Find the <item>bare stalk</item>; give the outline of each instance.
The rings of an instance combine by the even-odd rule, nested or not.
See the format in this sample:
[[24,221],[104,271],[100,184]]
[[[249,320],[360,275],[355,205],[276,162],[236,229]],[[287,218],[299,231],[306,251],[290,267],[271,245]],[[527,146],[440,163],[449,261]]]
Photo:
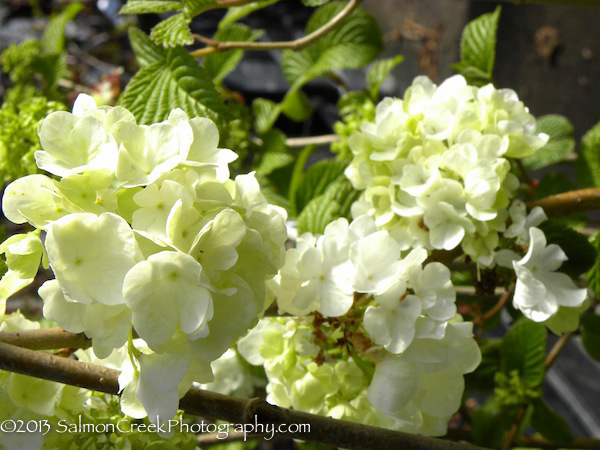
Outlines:
[[538,200],[527,202],[528,209],[538,206],[542,207],[548,216],[558,216],[567,215],[572,213],[590,210],[600,209],[600,188],[589,188],[587,189],[575,190],[551,196]]

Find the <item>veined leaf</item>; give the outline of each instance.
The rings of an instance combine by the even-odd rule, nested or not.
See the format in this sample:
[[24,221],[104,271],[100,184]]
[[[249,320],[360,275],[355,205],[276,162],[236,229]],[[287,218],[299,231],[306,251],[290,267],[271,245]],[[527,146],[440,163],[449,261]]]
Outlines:
[[163,47],[156,44],[144,33],[140,30],[134,27],[128,29],[129,40],[136,55],[137,61],[140,67],[143,68],[157,62],[164,61],[166,58],[167,50]]
[[122,14],[134,14],[155,13],[159,13],[179,10],[183,9],[184,5],[182,0],[128,0],[126,4],[121,9],[119,13]]
[[259,1],[240,6],[230,7],[227,12],[223,18],[219,23],[218,28],[220,29],[224,28],[233,23],[250,14],[253,12],[268,6],[278,1],[279,0],[267,0],[263,1]]
[[165,47],[173,47],[192,44],[194,41],[189,26],[191,22],[191,17],[183,13],[178,13],[161,22],[152,29],[150,37],[154,42]]
[[286,166],[290,164],[295,160],[294,155],[290,154],[285,143],[285,136],[280,130],[273,129],[262,136],[263,142],[260,155],[260,161],[255,170],[258,175],[267,175],[275,170]]
[[[586,277],[589,286],[593,292],[596,298],[600,298],[600,258],[597,257],[592,267],[586,275]],[[597,254],[600,254],[600,231],[593,236],[592,241],[591,241],[597,252]]]
[[64,50],[65,34],[65,30],[68,23],[73,20],[83,7],[82,3],[71,3],[66,6],[64,10],[49,20],[44,32],[41,40],[42,52],[46,54],[59,54]]
[[526,167],[534,170],[559,162],[574,150],[575,146],[573,126],[566,117],[559,115],[546,115],[537,119],[537,132],[549,134],[549,140],[547,144],[532,155],[523,159],[523,163]]
[[597,258],[597,252],[593,245],[588,241],[587,237],[564,224],[553,220],[547,220],[538,226],[545,233],[548,244],[555,243],[564,251],[568,258],[561,266],[558,270],[576,278],[592,268]]
[[534,411],[531,418],[531,423],[534,429],[547,439],[556,444],[566,444],[571,442],[573,438],[570,428],[566,421],[548,405],[543,400],[539,399],[534,403]]
[[346,162],[332,159],[319,161],[313,165],[304,173],[295,193],[295,200],[294,205],[299,213],[310,201],[310,200],[324,193],[329,185],[342,177],[347,164]]
[[581,337],[583,346],[591,357],[600,362],[600,316],[593,314],[587,314],[581,317],[581,323],[583,327]]
[[[377,22],[371,15],[361,8],[357,8],[340,24],[334,29],[302,50],[297,52],[287,50],[283,52],[282,66],[287,79],[296,88],[313,78],[331,70],[359,68],[374,60],[381,51],[383,47],[380,28]],[[317,9],[308,22],[306,29],[306,34],[313,32],[327,23],[345,7],[348,3],[336,1],[327,4]]]
[[156,62],[140,70],[132,79],[120,98],[120,104],[130,110],[135,116],[139,123],[146,124],[165,120],[172,109],[181,107],[190,117],[197,116],[208,117],[218,122],[221,117],[225,121],[228,115],[224,103],[207,74],[185,50],[180,48],[167,50],[165,62]]
[[[241,49],[218,52],[205,56],[203,60],[203,66],[215,83],[220,83],[226,75],[233,71],[243,56],[243,49]],[[262,34],[262,30],[253,30],[244,25],[238,24],[233,24],[218,30],[213,39],[217,41],[237,41],[252,42],[259,38]]]
[[507,332],[503,339],[500,351],[501,358],[500,365],[501,369],[505,374],[509,374],[513,370],[518,370],[520,377],[527,386],[533,388],[539,386],[543,380],[545,372],[546,331],[546,327],[541,323],[537,323],[527,319],[523,318],[515,323]]
[[493,13],[485,14],[468,23],[462,34],[460,46],[461,61],[464,65],[462,69],[466,71],[468,66],[475,68],[490,79],[492,74],[495,57],[496,35],[501,8],[497,7]]
[[372,100],[377,101],[378,99],[380,87],[383,82],[394,68],[398,65],[403,62],[404,58],[402,55],[397,55],[396,57],[384,59],[377,61],[369,71],[367,74],[368,91]]
[[255,98],[252,103],[252,111],[254,119],[254,128],[257,133],[262,134],[271,129],[281,110],[281,105],[264,98]]
[[576,164],[578,183],[583,187],[589,187],[593,186],[600,187],[600,121],[584,135],[581,142],[581,148],[579,157]]
[[284,98],[281,104],[281,111],[287,116],[293,120],[298,121],[302,121],[307,119],[313,111],[313,107],[308,97],[300,90],[298,89],[293,91],[289,91]]

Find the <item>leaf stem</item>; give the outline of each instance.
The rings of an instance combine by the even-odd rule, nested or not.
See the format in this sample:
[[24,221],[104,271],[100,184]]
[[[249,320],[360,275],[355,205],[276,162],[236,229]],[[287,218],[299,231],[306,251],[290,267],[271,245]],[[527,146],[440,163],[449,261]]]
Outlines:
[[203,56],[217,52],[235,49],[242,49],[259,51],[283,49],[291,49],[295,51],[301,50],[334,29],[339,24],[357,7],[361,0],[350,0],[342,10],[326,24],[309,34],[300,38],[290,41],[264,42],[253,42],[237,41],[219,42],[203,36],[197,35],[193,35],[197,40],[209,44],[209,46],[190,52],[191,56],[198,57]]
[[[464,449],[465,450],[477,448],[466,444],[453,442],[364,425],[277,407],[259,399],[242,399],[191,388],[180,401],[179,407],[188,413],[208,418],[224,420],[234,423],[245,423],[251,421],[264,424],[273,424],[278,433],[292,438],[349,448],[371,449],[392,448],[412,448],[426,450]],[[27,349],[0,342],[0,369],[115,395],[119,392],[118,380],[119,371]],[[278,427],[284,423],[288,426]]]

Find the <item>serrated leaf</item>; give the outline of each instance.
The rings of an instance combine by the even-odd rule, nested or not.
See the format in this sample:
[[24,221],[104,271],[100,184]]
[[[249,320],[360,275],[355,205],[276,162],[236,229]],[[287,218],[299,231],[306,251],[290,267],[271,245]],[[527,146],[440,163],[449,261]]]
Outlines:
[[[203,62],[203,66],[215,83],[220,83],[226,75],[233,71],[243,56],[244,51],[240,49],[226,51],[213,53],[204,57]],[[244,25],[238,24],[232,24],[217,31],[213,39],[220,42],[230,41],[241,42],[252,42],[259,38],[262,34],[262,30],[253,30]]]
[[228,114],[224,103],[207,74],[184,49],[176,48],[167,51],[166,60],[162,62],[157,62],[140,70],[131,80],[119,100],[120,104],[130,110],[141,125],[165,120],[172,109],[181,108],[191,117],[198,116],[208,117],[217,122],[221,119],[226,120]]
[[161,13],[171,11],[175,11],[183,9],[184,5],[182,0],[128,0],[126,4],[120,9],[119,14],[134,14],[157,13]]
[[251,3],[246,5],[231,7],[227,10],[227,12],[223,18],[219,23],[218,28],[221,29],[237,21],[253,12],[273,4],[279,0],[267,0],[265,1],[260,1]]
[[349,218],[351,204],[356,200],[358,191],[354,190],[348,179],[341,178],[328,185],[326,191],[322,194],[311,199],[298,216],[298,230],[300,234],[308,231],[314,234],[322,234],[326,226],[331,222],[341,217]]
[[41,40],[42,48],[42,52],[46,54],[59,54],[64,50],[65,36],[65,30],[68,23],[73,20],[83,7],[82,3],[71,3],[66,6],[64,10],[49,20],[44,32]]
[[522,160],[524,165],[528,168],[534,170],[556,163],[564,159],[570,153],[574,150],[575,146],[573,126],[566,117],[559,115],[546,115],[537,119],[537,132],[541,133],[545,133],[549,135],[549,140],[547,144],[532,155]]
[[[333,30],[317,40],[301,51],[285,50],[282,56],[282,64],[285,76],[292,85],[303,84],[313,78],[331,70],[359,68],[373,61],[383,48],[381,33],[378,23],[371,15],[361,8],[357,8],[342,22]],[[306,34],[313,32],[327,23],[341,11],[348,3],[336,1],[327,4],[316,10],[309,20],[306,29]]]
[[600,187],[600,121],[582,137],[580,154],[576,162],[577,177],[579,185],[583,187],[592,187],[590,186]]
[[182,0],[185,7],[184,10],[188,16],[192,17],[197,15],[207,10],[212,9],[216,7],[220,7],[216,0]]
[[66,55],[63,53],[56,53],[54,54],[43,54],[38,57],[32,62],[31,66],[33,70],[41,75],[44,81],[46,88],[51,90],[57,86],[59,79],[63,77],[67,72],[67,68]]
[[144,33],[140,30],[132,26],[128,31],[128,35],[138,63],[141,69],[154,63],[164,61],[166,57],[167,52],[165,48],[156,44]]
[[191,23],[191,17],[183,13],[178,13],[161,22],[154,27],[151,32],[150,37],[154,42],[163,46],[164,47],[174,47],[193,44],[194,40],[188,25]]
[[281,105],[264,98],[255,98],[252,103],[252,112],[254,119],[254,128],[257,133],[262,134],[271,129],[279,114],[281,109]]
[[376,62],[367,74],[367,83],[370,96],[374,101],[378,101],[380,86],[396,66],[403,62],[404,58],[402,55],[398,55],[392,58],[383,59]]
[[267,175],[271,173],[275,170],[286,166],[292,163],[295,159],[293,155],[288,152],[288,149],[285,143],[285,136],[280,130],[270,130],[269,132],[262,136],[263,143],[260,150],[261,151],[259,163],[255,168],[257,175]]
[[581,340],[584,347],[590,356],[600,362],[600,316],[595,314],[588,313],[582,316],[581,320],[582,328]]
[[536,431],[553,443],[558,444],[567,444],[573,441],[573,437],[570,428],[566,421],[548,405],[541,399],[534,402],[534,410],[531,419],[531,424]]
[[495,11],[481,16],[468,23],[462,34],[460,46],[460,53],[462,62],[477,69],[491,78],[495,57],[496,35],[501,8],[497,7]]
[[319,161],[310,167],[303,175],[295,192],[295,198],[294,205],[298,212],[301,212],[310,200],[324,193],[330,184],[341,178],[347,165],[347,162],[331,159],[329,160],[323,160]]
[[568,258],[561,266],[558,270],[575,278],[591,269],[596,261],[597,255],[596,249],[591,245],[586,236],[576,231],[564,224],[553,220],[548,220],[541,223],[538,227],[545,233],[548,244],[555,243],[564,251]]
[[525,318],[521,318],[511,327],[503,338],[500,353],[500,365],[501,369],[505,374],[509,374],[513,370],[518,370],[520,377],[527,386],[533,388],[539,386],[543,380],[545,373],[545,364],[546,336],[547,332],[544,324],[534,322]]

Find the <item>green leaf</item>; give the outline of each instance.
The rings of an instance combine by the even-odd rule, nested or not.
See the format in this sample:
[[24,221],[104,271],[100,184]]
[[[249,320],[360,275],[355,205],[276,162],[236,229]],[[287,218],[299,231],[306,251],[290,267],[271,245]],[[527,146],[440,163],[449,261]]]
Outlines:
[[[589,287],[593,291],[594,295],[597,299],[600,299],[600,257],[597,257],[592,267],[586,275]],[[598,232],[591,238],[591,243],[597,251],[597,254],[600,254],[600,232]]]
[[50,19],[45,29],[41,40],[42,48],[42,52],[46,54],[59,54],[63,52],[65,40],[65,30],[68,23],[73,20],[83,7],[82,3],[71,3],[66,6],[64,10]]
[[348,179],[342,178],[330,184],[324,193],[311,199],[298,216],[298,233],[310,232],[314,234],[322,234],[325,228],[329,223],[338,218],[343,217],[349,218],[351,204],[356,200],[358,191],[354,190]]
[[491,448],[499,448],[505,433],[512,425],[514,421],[514,412],[501,407],[494,397],[490,397],[483,405],[475,410],[471,416],[472,424],[472,438],[475,444],[485,446]]
[[600,316],[598,315],[589,313],[582,316],[581,321],[582,327],[581,339],[583,346],[591,357],[600,362]]
[[189,26],[191,22],[191,17],[183,13],[178,13],[161,22],[152,29],[150,37],[154,42],[163,46],[164,47],[173,47],[192,44],[194,41]]
[[468,84],[478,86],[482,86],[491,82],[491,76],[485,73],[479,69],[464,62],[459,62],[457,63],[450,64],[451,68],[459,72],[466,80]]
[[281,109],[281,105],[264,98],[255,98],[252,103],[252,112],[254,119],[254,128],[257,133],[262,134],[271,129],[279,114]]
[[404,58],[401,54],[397,56],[377,61],[369,71],[367,75],[367,83],[370,96],[372,100],[377,101],[378,99],[380,87],[383,82],[394,68],[398,65],[403,62]]
[[[340,24],[333,30],[311,44],[301,51],[285,50],[282,57],[282,64],[285,75],[289,82],[298,87],[313,78],[331,70],[360,68],[373,61],[383,48],[381,33],[378,23],[371,15],[361,8],[357,8]],[[316,10],[309,20],[306,29],[306,35],[320,28],[327,23],[341,11],[348,3],[336,1],[327,4]]]
[[566,117],[559,115],[546,115],[537,119],[537,131],[541,133],[545,133],[549,135],[549,140],[547,144],[532,155],[522,160],[524,165],[528,168],[534,170],[556,163],[564,159],[567,155],[573,151],[575,147],[574,132],[573,126]]
[[314,198],[324,193],[330,184],[341,178],[348,162],[331,159],[329,160],[323,160],[319,161],[313,165],[304,173],[295,193],[295,198],[294,205],[298,212],[301,212],[306,205]]
[[520,377],[528,387],[537,387],[542,383],[545,373],[546,328],[543,323],[537,323],[527,319],[521,318],[511,327],[503,338],[500,353],[501,358],[500,363],[501,371],[508,375],[513,370],[518,370]]
[[129,109],[134,115],[139,123],[146,124],[165,120],[172,109],[181,108],[191,117],[202,116],[210,118],[218,123],[220,119],[227,120],[228,113],[224,103],[207,74],[184,49],[176,48],[167,51],[165,62],[157,62],[140,70],[131,80],[119,100],[121,105]]
[[182,0],[128,0],[127,4],[123,6],[119,12],[121,14],[134,14],[157,13],[180,10],[184,7]]
[[501,8],[498,6],[493,13],[485,14],[468,23],[463,31],[461,39],[460,47],[461,61],[467,65],[479,70],[489,78],[491,78],[495,57],[496,35]]
[[534,402],[534,410],[531,419],[531,424],[535,430],[547,439],[556,444],[567,444],[573,441],[573,437],[571,431],[567,422],[548,405],[541,399]]
[[157,62],[161,62],[165,61],[167,52],[165,48],[156,44],[144,33],[140,30],[132,26],[128,31],[129,39],[136,56],[137,61],[140,67],[143,68]]
[[306,120],[311,114],[313,110],[313,107],[308,98],[301,90],[288,91],[281,104],[281,111],[293,120],[298,122]]
[[580,154],[576,162],[576,169],[578,182],[583,187],[592,187],[590,186],[600,187],[600,121],[582,137]]
[[267,175],[271,173],[275,170],[286,166],[292,163],[295,159],[293,155],[289,153],[285,141],[285,136],[281,131],[273,129],[262,136],[263,141],[259,163],[255,169],[258,175]]
[[47,90],[52,90],[57,86],[59,79],[63,77],[68,72],[67,68],[66,55],[63,53],[57,53],[53,54],[42,54],[32,62],[31,66],[34,71],[40,74],[44,81]]
[[330,1],[331,0],[301,0],[304,5],[310,7],[315,7],[320,6]]
[[288,196],[293,214],[294,215],[298,215],[298,210],[296,207],[296,192],[304,176],[304,169],[309,156],[316,150],[316,145],[308,145],[299,154],[294,165],[289,185]]
[[261,9],[274,3],[279,0],[266,0],[250,3],[242,6],[230,7],[227,12],[223,18],[219,23],[218,28],[220,29],[224,28],[257,10]]
[[562,264],[559,270],[575,278],[591,269],[595,262],[597,257],[597,253],[594,247],[588,240],[586,236],[576,231],[564,224],[554,220],[547,220],[537,226],[545,233],[548,244],[554,243],[560,246],[569,259]]
[[[243,56],[244,51],[240,49],[226,51],[213,53],[204,57],[203,62],[203,66],[215,83],[220,83],[226,75],[233,71]],[[251,42],[256,40],[263,34],[262,30],[253,30],[244,25],[238,24],[232,24],[217,31],[213,39],[220,42],[228,41],[245,42]]]

